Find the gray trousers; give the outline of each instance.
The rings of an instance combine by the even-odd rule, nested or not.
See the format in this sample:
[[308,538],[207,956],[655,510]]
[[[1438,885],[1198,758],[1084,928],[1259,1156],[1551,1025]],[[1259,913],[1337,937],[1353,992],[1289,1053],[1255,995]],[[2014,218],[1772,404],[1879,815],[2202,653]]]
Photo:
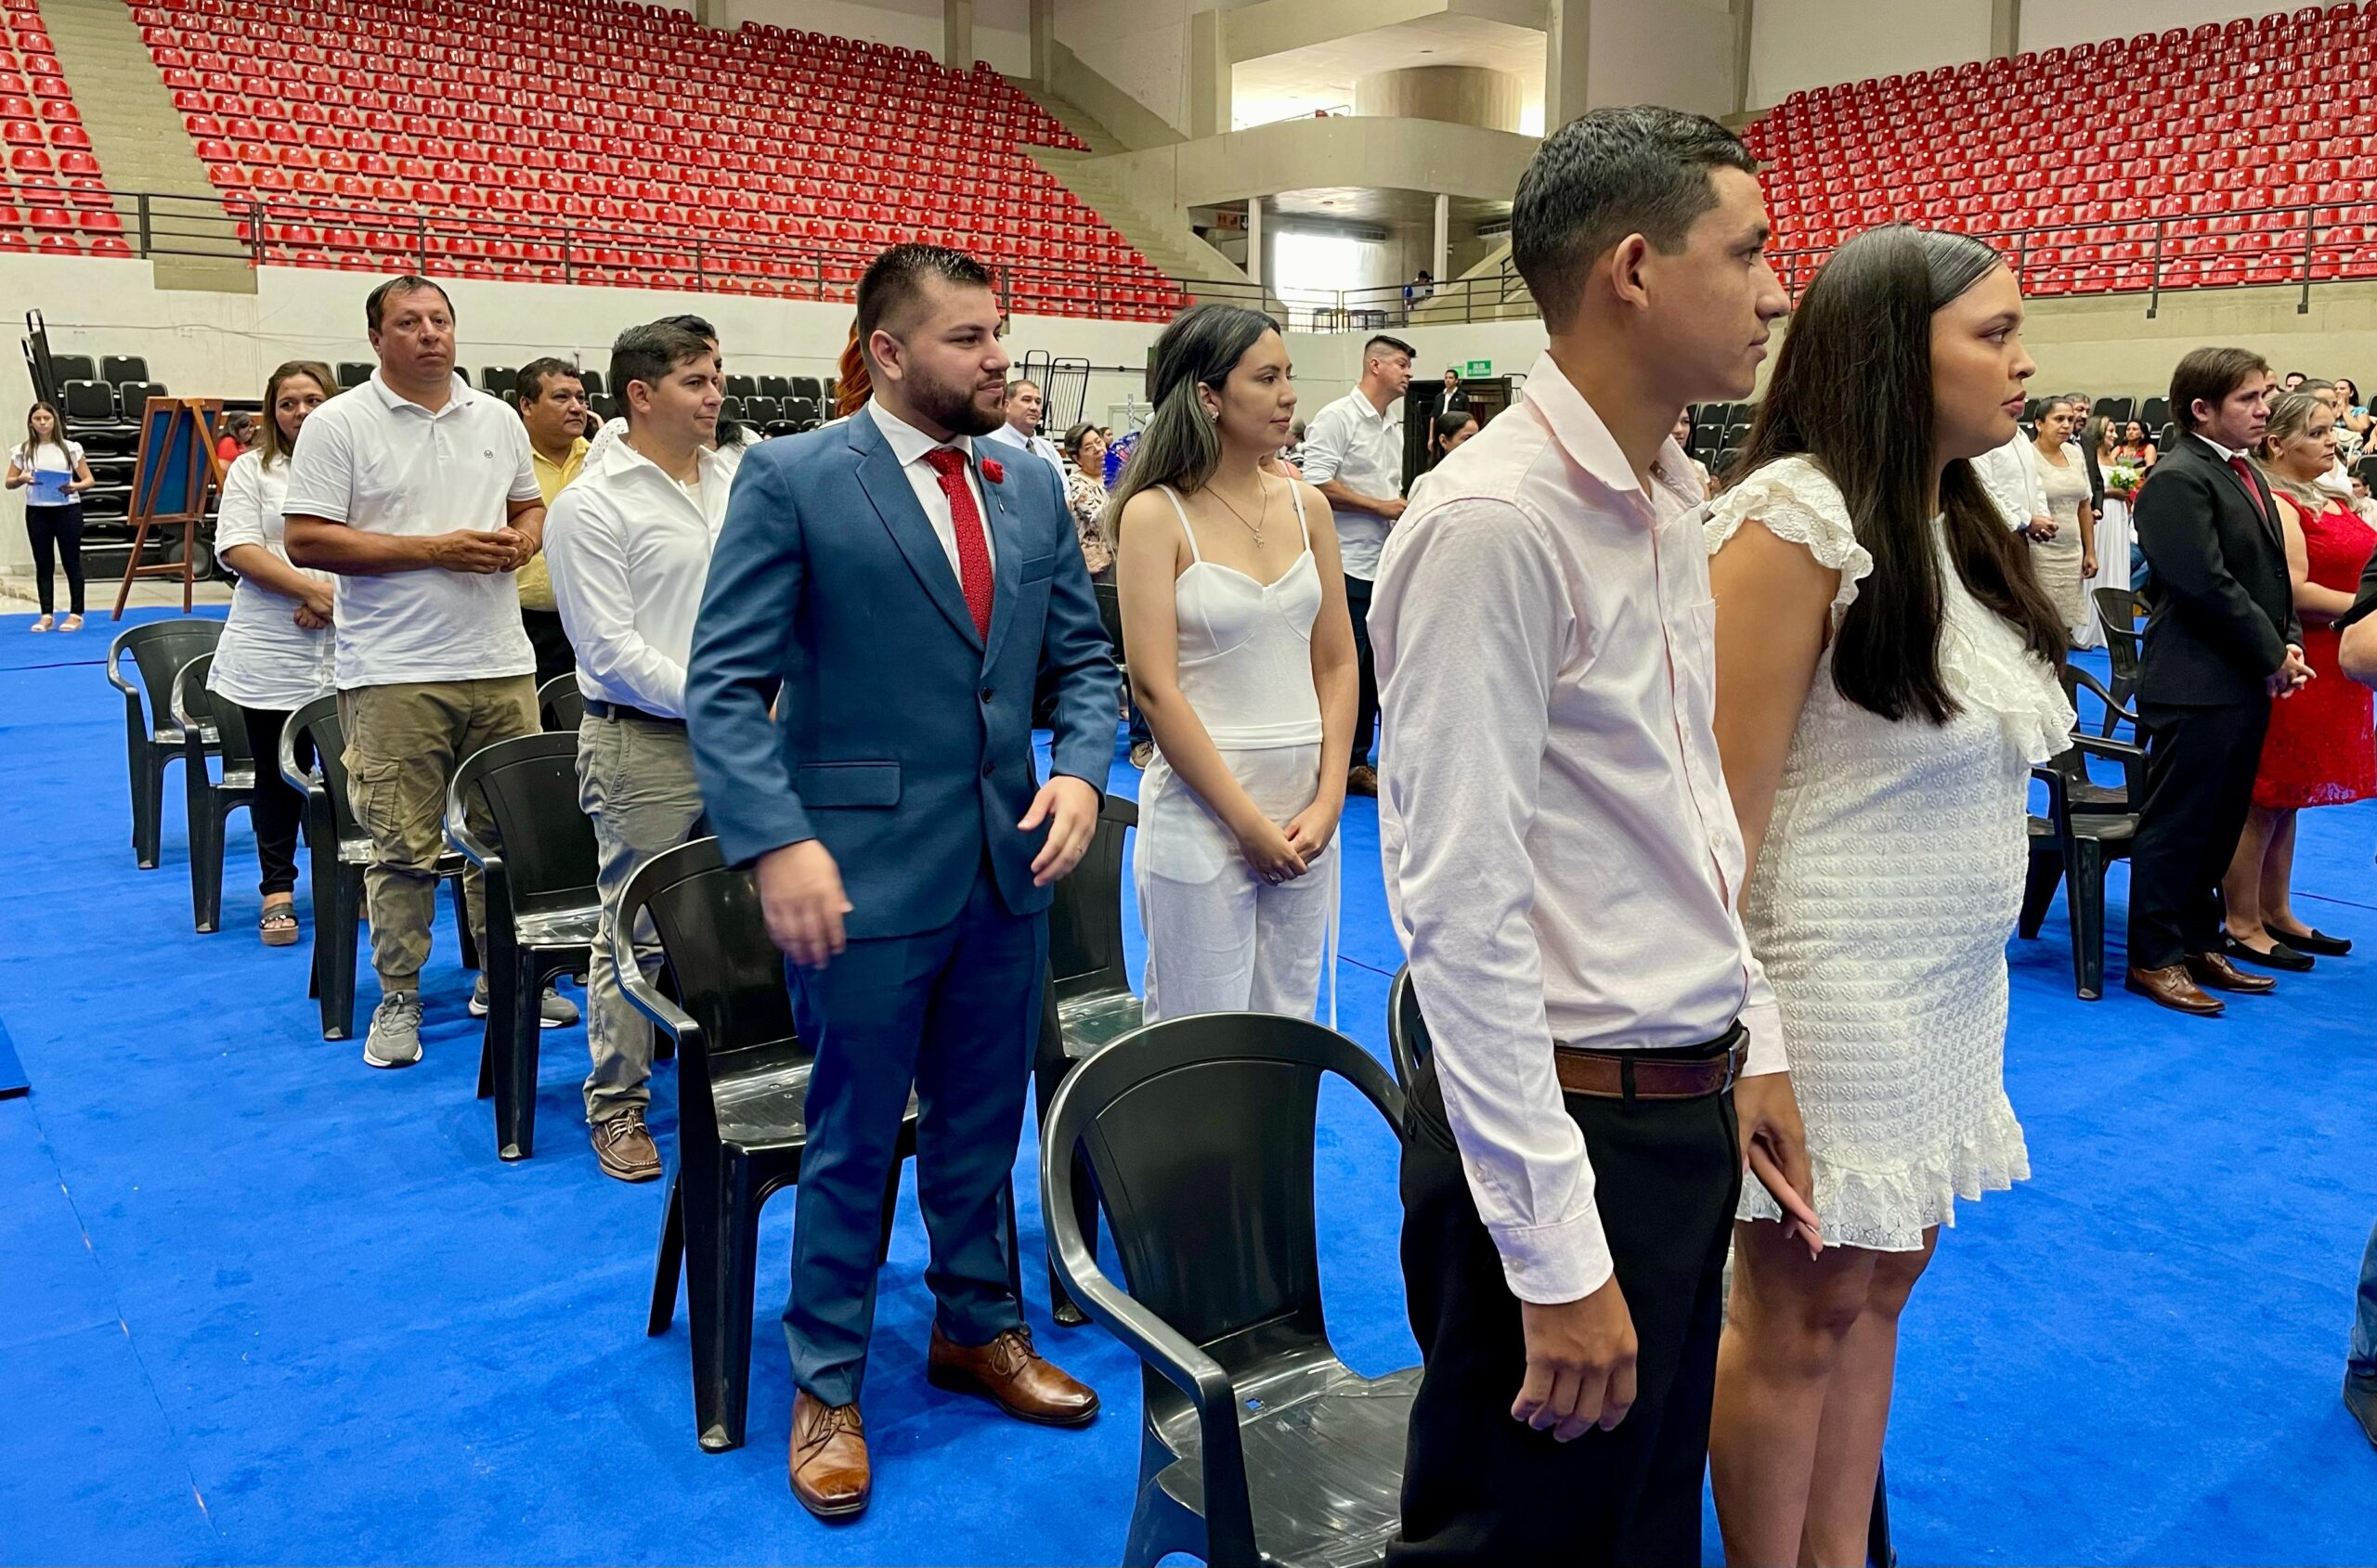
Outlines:
[[[598,1123],[649,1104],[648,1076],[654,1053],[653,1028],[622,991],[614,952],[613,934],[621,895],[634,873],[655,857],[687,841],[704,810],[684,729],[635,718],[599,718],[590,714],[581,722],[578,762],[581,806],[592,823],[599,853],[598,889],[602,906],[589,973],[587,1034],[592,1067],[583,1087],[589,1122]],[[635,957],[648,975],[661,958],[648,918],[634,935]]]

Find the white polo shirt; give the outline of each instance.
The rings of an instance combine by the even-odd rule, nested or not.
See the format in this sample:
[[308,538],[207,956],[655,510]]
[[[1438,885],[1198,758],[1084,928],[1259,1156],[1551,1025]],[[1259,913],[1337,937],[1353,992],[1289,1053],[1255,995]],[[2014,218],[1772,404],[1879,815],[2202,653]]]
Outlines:
[[[1302,468],[1303,478],[1317,486],[1333,479],[1357,493],[1379,499],[1401,497],[1402,430],[1392,402],[1384,412],[1374,408],[1358,387],[1321,409],[1307,426]],[[1369,512],[1333,508],[1344,576],[1369,581],[1376,577],[1381,551],[1394,524]]]
[[[494,531],[507,525],[509,502],[541,499],[526,429],[511,408],[455,377],[448,404],[435,413],[394,395],[377,371],[367,384],[324,403],[306,421],[291,457],[285,514],[318,517],[373,534],[421,537],[462,530]],[[535,656],[523,627],[513,573],[474,574],[428,568],[381,575],[341,575],[336,586],[334,675],[340,691],[386,684],[499,678],[534,673]]]
[[622,438],[609,441],[552,504],[543,542],[558,610],[576,655],[576,680],[583,696],[669,718],[683,718],[686,667],[713,546],[725,516],[734,463],[713,450],[698,454],[698,483],[688,489]]

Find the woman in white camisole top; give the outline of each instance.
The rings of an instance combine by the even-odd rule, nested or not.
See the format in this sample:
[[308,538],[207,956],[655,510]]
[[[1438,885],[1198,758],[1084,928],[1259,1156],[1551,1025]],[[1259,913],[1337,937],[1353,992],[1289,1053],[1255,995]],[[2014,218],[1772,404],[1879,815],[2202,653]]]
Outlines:
[[1338,857],[1334,849],[1354,724],[1356,656],[1333,528],[1309,525],[1331,515],[1318,490],[1269,461],[1288,437],[1296,403],[1284,343],[1270,319],[1246,308],[1210,303],[1181,315],[1156,343],[1154,411],[1109,505],[1130,680],[1158,748],[1142,782],[1135,876],[1148,945],[1144,990],[1147,1020],[1226,1010],[1313,1017],[1337,912]]

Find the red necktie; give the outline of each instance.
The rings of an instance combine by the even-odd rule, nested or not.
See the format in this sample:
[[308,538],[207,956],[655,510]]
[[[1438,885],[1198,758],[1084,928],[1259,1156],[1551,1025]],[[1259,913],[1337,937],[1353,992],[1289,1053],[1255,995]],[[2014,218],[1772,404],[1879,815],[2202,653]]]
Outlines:
[[987,640],[993,603],[992,564],[982,521],[971,489],[966,479],[967,456],[954,447],[929,449],[923,460],[935,470],[950,508],[958,557],[962,591],[979,634]]
[[2228,464],[2243,483],[2250,499],[2264,522],[2267,522],[2267,513],[2257,486],[2252,466],[2244,456],[2240,455],[2229,457]]

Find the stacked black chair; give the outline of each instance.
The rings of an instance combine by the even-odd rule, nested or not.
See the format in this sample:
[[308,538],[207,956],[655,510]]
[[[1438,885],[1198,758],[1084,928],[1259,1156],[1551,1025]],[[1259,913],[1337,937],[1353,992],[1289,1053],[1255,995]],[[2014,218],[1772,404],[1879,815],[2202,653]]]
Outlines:
[[98,379],[115,384],[149,381],[149,371],[144,356],[103,356],[99,361]]
[[100,379],[94,360],[90,356],[63,354],[53,354],[50,358],[52,372],[57,382],[63,383],[75,381],[92,381]]
[[145,414],[148,399],[169,396],[169,388],[163,383],[151,381],[131,381],[114,387],[121,418],[136,430]]
[[[224,621],[209,617],[190,617],[146,623],[125,628],[110,643],[107,664],[108,680],[124,694],[128,774],[136,865],[144,870],[159,863],[164,767],[188,755],[184,732],[173,719],[175,681],[184,665],[201,654],[212,654],[219,640]],[[140,683],[137,688],[124,678],[120,663],[126,653],[134,657]],[[207,752],[218,748],[220,736],[201,731],[201,742]]]
[[[658,855],[636,872],[622,893],[614,946],[622,989],[632,1004],[669,1036],[679,1065],[677,1164],[670,1177],[647,1318],[647,1333],[663,1335],[673,1322],[680,1268],[685,1276],[696,1429],[700,1447],[715,1453],[739,1447],[745,1440],[760,1216],[768,1197],[798,1183],[808,1137],[804,1108],[812,1058],[798,1037],[781,955],[770,941],[749,873],[724,864],[714,838],[701,838]],[[646,916],[652,923],[676,999],[643,976],[630,938]],[[881,1246],[888,1254],[899,1186],[896,1163],[885,1195]],[[914,1154],[914,1101],[898,1147],[903,1160]]]
[[742,422],[745,419],[746,396],[730,393],[722,397],[719,418],[721,422]]
[[361,362],[341,362],[335,368],[334,374],[341,389],[350,389],[364,385],[370,380],[375,369],[372,364]]
[[744,399],[743,421],[764,427],[784,418],[782,399],[763,395]]
[[589,408],[600,421],[606,422],[618,416],[618,405],[616,394],[598,394],[589,393],[587,400]]
[[66,382],[60,388],[61,414],[70,438],[92,450],[117,453],[132,450],[136,444],[137,427],[121,414],[114,386],[96,380]]
[[[1142,1025],[1144,1005],[1130,988],[1124,962],[1122,914],[1122,871],[1128,834],[1138,825],[1137,802],[1110,793],[1103,800],[1094,840],[1072,873],[1057,884],[1049,926],[1049,970],[1044,989],[1044,1008],[1033,1069],[1039,1126],[1044,1134],[1059,1089],[1072,1069]],[[1051,1260],[1049,1277],[1052,1314],[1060,1326],[1076,1327],[1087,1320],[1065,1294]],[[1084,1236],[1095,1238],[1097,1205],[1084,1167],[1076,1189],[1076,1224]]]
[[[578,733],[574,732],[519,736],[487,745],[462,760],[454,774],[448,797],[446,830],[448,840],[481,869],[485,884],[488,1006],[481,1063],[480,1095],[492,1094],[499,1158],[522,1160],[533,1153],[542,992],[550,979],[587,970],[600,907],[596,884],[599,855],[591,825],[578,805]],[[473,805],[483,805],[495,836],[488,843],[470,821]]]
[[[214,933],[220,926],[225,857],[225,823],[231,810],[253,806],[257,777],[244,720],[237,706],[207,688],[213,653],[198,655],[183,667],[175,680],[172,703],[173,719],[183,736],[188,850],[194,927],[200,933]],[[222,774],[218,782],[209,771],[210,735],[218,738]]]
[[2153,395],[2145,398],[2134,416],[2151,432],[2164,425],[2170,419],[2170,409],[2167,396]]
[[1116,667],[1122,709],[1126,719],[1132,716],[1134,700],[1129,681],[1123,633],[1119,586],[1112,583],[1095,583],[1094,588],[1103,625],[1109,638]]
[[[2029,864],[2018,933],[2026,940],[2036,938],[2059,883],[2069,883],[2068,905],[2077,993],[2084,1000],[2099,1000],[2104,983],[2105,871],[2110,862],[2131,855],[2144,793],[2145,751],[2138,746],[2075,732],[2066,752],[2031,770],[2033,778],[2047,786],[2047,814],[2028,818]],[[2076,799],[2089,757],[2119,764],[2124,770],[2124,787],[2118,799]]]
[[2126,396],[2106,396],[2096,399],[2092,408],[2092,413],[2118,423],[2128,421],[2135,412],[2135,400]]
[[785,389],[773,395],[783,396],[804,396],[823,405],[826,399],[826,391],[818,378],[807,376],[796,376],[788,378]]
[[[1390,1052],[1397,1083],[1408,1098],[1413,1093],[1420,1066],[1432,1055],[1432,1043],[1408,965],[1399,967],[1391,984],[1387,1006]],[[1879,1469],[1869,1524],[1868,1562],[1872,1568],[1895,1568],[1897,1557],[1891,1542],[1885,1476]]]
[[[344,1040],[353,1035],[357,949],[366,902],[365,868],[370,854],[370,839],[353,816],[343,728],[335,695],[321,696],[298,708],[284,723],[277,764],[285,781],[305,794],[305,834],[308,847],[314,917],[313,967],[309,993],[318,999],[323,1039]],[[459,853],[448,852],[437,861],[436,873],[449,885],[463,968],[477,969],[480,961],[470,930],[461,877],[466,864]],[[298,763],[301,745],[315,759],[311,769]]]
[[[1419,1367],[1365,1379],[1340,1361],[1328,1339],[1317,1252],[1313,1160],[1318,1093],[1324,1074],[1346,1079],[1398,1130],[1404,1098],[1384,1069],[1361,1047],[1315,1022],[1271,1016],[1219,1013],[1172,1019],[1134,1032],[1075,1069],[1059,1092],[1040,1157],[1044,1221],[1058,1270],[1072,1298],[1143,1360],[1143,1414],[1138,1490],[1123,1562],[1149,1565],[1177,1550],[1214,1564],[1378,1562],[1397,1527],[1405,1438]],[[1103,1273],[1075,1214],[1076,1154],[1087,1156],[1124,1276],[1120,1288]]]
[[541,729],[548,732],[577,733],[584,714],[584,700],[574,673],[565,673],[549,680],[537,689]]
[[606,389],[604,376],[601,371],[591,368],[580,368],[579,376],[584,392],[590,395],[603,394]]
[[785,422],[791,424],[798,431],[814,428],[821,421],[817,406],[809,399],[795,397],[785,400]]
[[484,367],[481,371],[480,385],[490,392],[508,396],[516,395],[518,374],[517,367]]
[[755,378],[748,374],[727,374],[723,379],[724,391],[727,395],[737,398],[746,398],[760,395],[760,389]]

